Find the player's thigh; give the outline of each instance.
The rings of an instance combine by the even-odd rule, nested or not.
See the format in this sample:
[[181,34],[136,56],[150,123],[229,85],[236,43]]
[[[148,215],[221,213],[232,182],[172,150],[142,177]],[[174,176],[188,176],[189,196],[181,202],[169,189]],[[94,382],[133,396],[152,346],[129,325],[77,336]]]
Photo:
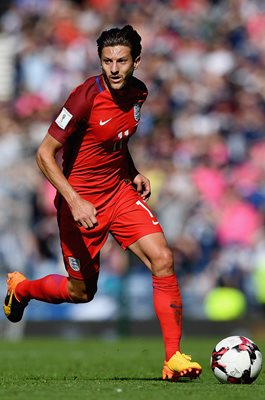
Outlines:
[[153,212],[132,187],[128,186],[123,190],[122,195],[116,202],[112,220],[110,227],[110,232],[123,249],[128,248],[133,243],[134,243],[144,236],[156,233],[162,233],[163,231],[159,222]]
[[174,273],[174,265],[172,252],[169,247],[164,235],[161,231],[143,236],[135,242],[131,244],[128,248],[131,251],[142,260],[145,265],[156,275],[166,275]]
[[128,187],[123,193],[121,201],[116,203],[116,211],[115,218],[112,222],[110,231],[123,249],[128,248],[138,256],[153,273],[158,274],[168,274],[172,272],[173,264],[172,253],[167,244],[162,228],[153,212],[135,191]]
[[100,266],[100,262],[99,257],[100,251],[106,240],[108,235],[108,231],[106,225],[103,221],[99,221],[98,225],[92,229],[85,229],[84,227],[80,227],[75,223],[68,207],[64,206],[60,211],[60,214],[58,220],[61,245],[65,267],[70,277],[74,279],[86,281],[98,274]]

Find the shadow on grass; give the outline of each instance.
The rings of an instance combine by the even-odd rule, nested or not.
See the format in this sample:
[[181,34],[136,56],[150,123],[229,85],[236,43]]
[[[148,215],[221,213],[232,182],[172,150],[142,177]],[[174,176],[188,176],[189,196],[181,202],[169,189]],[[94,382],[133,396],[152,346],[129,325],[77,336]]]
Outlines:
[[199,382],[199,379],[195,379],[183,378],[175,381],[173,380],[164,380],[161,378],[151,378],[123,377],[114,377],[112,378],[88,378],[85,380],[92,381],[140,381],[153,382],[151,381],[159,382],[163,382],[172,384],[177,383],[184,383],[188,384],[189,383],[193,383],[193,381],[195,381]]

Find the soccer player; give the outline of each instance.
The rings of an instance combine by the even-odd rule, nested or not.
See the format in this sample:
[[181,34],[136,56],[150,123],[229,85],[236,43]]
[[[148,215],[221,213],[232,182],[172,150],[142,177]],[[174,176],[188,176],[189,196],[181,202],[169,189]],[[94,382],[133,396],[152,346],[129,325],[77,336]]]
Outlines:
[[[8,273],[7,292],[4,304],[4,311],[7,318],[14,323],[21,320],[25,308],[31,299],[57,304],[65,302],[74,303],[91,302],[97,290],[97,283],[100,267],[99,257],[101,249],[110,232],[123,249],[130,249],[150,270],[152,275],[154,307],[161,326],[165,349],[165,360],[162,372],[163,379],[176,380],[180,377],[197,378],[201,372],[201,366],[179,350],[182,331],[182,300],[174,268],[172,252],[169,248],[158,220],[146,203],[151,193],[150,181],[137,170],[128,149],[128,141],[135,132],[139,123],[141,108],[147,96],[147,89],[143,83],[132,75],[140,64],[141,44],[141,37],[129,24],[121,29],[115,28],[102,32],[97,41],[98,53],[102,70],[102,74],[89,78],[72,91],[50,127],[47,134],[38,149],[36,157],[39,168],[57,190],[55,202],[58,214],[58,222],[63,258],[68,276],[52,274],[36,280],[29,280],[19,272]],[[62,148],[63,160],[62,169],[55,156]]]

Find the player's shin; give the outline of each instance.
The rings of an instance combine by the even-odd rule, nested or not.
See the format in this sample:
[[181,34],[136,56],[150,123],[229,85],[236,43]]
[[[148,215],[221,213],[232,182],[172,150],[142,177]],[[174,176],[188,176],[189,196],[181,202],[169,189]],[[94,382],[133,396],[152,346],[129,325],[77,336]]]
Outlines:
[[34,299],[45,302],[49,303],[58,304],[65,302],[73,302],[68,290],[68,278],[64,276],[56,274],[52,274],[44,277],[40,279],[34,280],[25,279],[17,285],[15,293],[18,300],[21,301],[28,301]]
[[180,350],[180,341],[182,333],[182,301],[177,279],[175,274],[164,277],[159,277],[153,276],[153,292],[154,306],[156,314],[160,323],[162,333],[165,347],[165,359],[168,360],[175,352]]

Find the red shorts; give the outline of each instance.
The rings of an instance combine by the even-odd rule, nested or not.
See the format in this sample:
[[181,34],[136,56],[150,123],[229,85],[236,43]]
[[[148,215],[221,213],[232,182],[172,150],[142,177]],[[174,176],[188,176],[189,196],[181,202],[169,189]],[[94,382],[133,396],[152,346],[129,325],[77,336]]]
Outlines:
[[59,226],[62,251],[65,265],[67,271],[70,276],[76,279],[85,280],[99,272],[100,264],[99,259],[100,251],[107,239],[110,232],[124,250],[130,245],[142,237],[151,233],[162,232],[161,226],[147,205],[141,198],[131,184],[124,184],[118,194],[114,196],[111,202],[99,210],[97,215],[98,225],[91,229],[87,229],[77,226],[65,201],[62,201],[58,215],[58,222]]

